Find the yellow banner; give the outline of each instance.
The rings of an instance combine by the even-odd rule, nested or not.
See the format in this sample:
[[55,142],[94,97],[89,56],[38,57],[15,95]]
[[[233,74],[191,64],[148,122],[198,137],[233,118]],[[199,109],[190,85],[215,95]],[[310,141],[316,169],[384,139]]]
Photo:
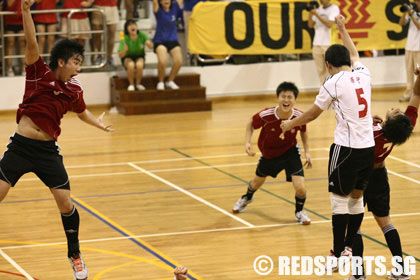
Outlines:
[[[273,1],[218,2],[201,2],[194,7],[190,21],[188,47],[190,52],[196,54],[220,55],[231,54],[271,54],[294,53],[310,53],[314,30],[308,27],[308,20],[309,12],[305,9],[307,2],[288,0]],[[408,25],[403,28],[397,24],[402,13],[398,10],[404,0],[336,0],[331,2],[339,6],[342,15],[346,16],[346,26],[358,49],[359,50],[378,50],[400,48],[404,48]],[[332,32],[332,42],[340,43],[337,33],[333,27]]]

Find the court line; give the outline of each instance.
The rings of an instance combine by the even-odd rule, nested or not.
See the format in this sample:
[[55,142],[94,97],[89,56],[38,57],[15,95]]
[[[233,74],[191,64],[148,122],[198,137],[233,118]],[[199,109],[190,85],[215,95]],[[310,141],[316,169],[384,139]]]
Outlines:
[[[243,230],[278,227],[295,226],[304,226],[296,222],[292,223],[274,224],[260,225],[256,225],[252,228],[246,226],[225,228],[210,229],[189,231],[149,234],[126,236],[105,238],[85,240],[80,240],[79,243],[92,243],[109,241],[113,241],[124,240],[134,238],[148,238],[168,236],[188,235],[192,234],[196,234],[209,233],[230,231]],[[66,245],[66,242],[58,242],[54,243],[47,243],[31,244],[15,246],[0,247],[0,249],[6,250],[38,247],[42,247],[62,245]],[[395,214],[389,216],[395,218],[401,217],[416,216],[420,215],[420,212],[415,212],[409,213]],[[332,220],[320,220],[318,221],[312,221],[311,224],[319,224],[328,223]],[[374,216],[368,216],[363,219],[374,219]],[[10,241],[11,244],[13,241]]]
[[401,159],[397,157],[390,155],[387,157],[392,159],[406,164],[417,168],[420,168],[420,165],[418,164],[413,163],[409,161]]
[[29,280],[36,280],[30,275],[21,267],[10,257],[1,249],[0,250],[0,255],[1,255],[14,267],[24,276]]
[[189,196],[194,199],[195,199],[204,204],[224,214],[249,227],[254,227],[254,225],[236,216],[217,206],[186,190],[160,177],[151,172],[144,169],[130,162],[128,165],[146,174],[167,185]]
[[415,179],[401,174],[390,170],[388,168],[387,171],[388,173],[393,175],[396,176],[397,176],[410,181],[415,183],[420,184],[420,181]]

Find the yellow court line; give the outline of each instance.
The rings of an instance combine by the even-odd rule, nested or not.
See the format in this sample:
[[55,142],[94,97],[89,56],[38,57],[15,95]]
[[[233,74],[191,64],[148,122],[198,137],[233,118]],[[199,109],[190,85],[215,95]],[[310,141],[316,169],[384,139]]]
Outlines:
[[[102,219],[106,221],[119,230],[129,236],[134,236],[134,234],[132,233],[104,215],[83,201],[77,198],[72,195],[72,199],[74,200],[98,216]],[[141,243],[150,250],[158,254],[163,258],[175,265],[180,267],[180,264],[175,261],[158,250],[146,242],[139,238],[132,238],[134,239]],[[190,271],[189,274],[198,279],[203,279]],[[166,264],[165,263],[165,268],[172,271],[173,268]]]
[[119,265],[112,267],[109,268],[104,270],[94,276],[93,280],[99,280],[101,276],[113,270],[126,266],[133,264],[139,263],[143,261],[134,261],[132,262],[131,262]]

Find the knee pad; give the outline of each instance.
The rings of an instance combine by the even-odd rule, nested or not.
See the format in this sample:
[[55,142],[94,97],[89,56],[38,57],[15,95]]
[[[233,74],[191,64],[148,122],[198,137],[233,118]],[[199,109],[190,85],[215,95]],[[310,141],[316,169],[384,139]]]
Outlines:
[[354,215],[364,213],[364,207],[363,200],[363,196],[359,197],[361,198],[354,198],[350,197],[348,203],[349,214]]
[[349,198],[347,197],[340,196],[334,193],[331,193],[331,197],[330,195],[331,201],[332,213],[333,215],[338,214],[349,214],[349,210],[348,205]]

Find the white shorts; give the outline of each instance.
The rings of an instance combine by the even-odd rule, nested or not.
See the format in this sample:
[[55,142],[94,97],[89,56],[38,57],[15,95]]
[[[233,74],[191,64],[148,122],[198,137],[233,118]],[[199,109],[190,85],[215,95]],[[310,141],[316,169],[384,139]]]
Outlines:
[[[86,19],[72,19],[70,20],[71,30],[72,33],[76,33],[82,31],[91,31],[90,23],[88,18],[84,18]],[[72,34],[71,39],[90,39],[92,34],[88,33],[86,34]],[[61,30],[64,32],[68,32],[68,25],[67,18],[62,18],[62,26]],[[67,34],[63,35],[67,37]]]
[[[119,15],[117,6],[102,6],[94,5],[93,8],[96,8],[104,10],[104,13],[106,17],[106,23],[107,25],[111,25],[118,24],[119,20]],[[97,25],[102,25],[103,22],[102,17],[102,13],[98,12],[92,12],[92,18],[91,20],[92,24]]]

